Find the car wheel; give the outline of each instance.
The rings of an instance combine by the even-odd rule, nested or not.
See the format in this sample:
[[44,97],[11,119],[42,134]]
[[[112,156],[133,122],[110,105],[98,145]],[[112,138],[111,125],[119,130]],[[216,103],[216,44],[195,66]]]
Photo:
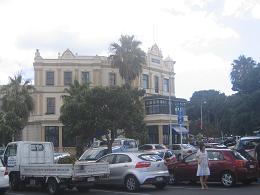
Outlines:
[[165,188],[167,184],[168,183],[157,183],[159,184],[155,184],[156,189],[161,190]]
[[140,187],[140,183],[139,182],[136,178],[135,176],[131,175],[129,176],[127,176],[125,180],[125,186],[126,190],[130,192],[134,192],[139,191]]
[[47,183],[47,189],[49,193],[49,194],[54,195],[59,193],[60,191],[59,185],[55,179],[49,179]]
[[222,185],[224,185],[226,187],[230,187],[234,185],[235,185],[235,178],[233,174],[231,172],[227,171],[225,172],[223,172],[221,176],[221,181]]
[[0,195],[4,195],[6,191],[6,189],[0,189]]
[[11,174],[10,177],[9,181],[11,190],[14,191],[20,190],[19,189],[19,180],[20,180],[18,175],[16,174]]

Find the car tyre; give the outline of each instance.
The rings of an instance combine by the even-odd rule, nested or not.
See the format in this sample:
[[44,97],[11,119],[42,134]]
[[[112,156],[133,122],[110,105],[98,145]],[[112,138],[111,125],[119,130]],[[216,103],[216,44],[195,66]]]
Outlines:
[[4,195],[7,190],[5,189],[0,189],[0,195]]
[[17,174],[11,174],[9,179],[10,187],[12,191],[18,191],[19,190],[20,182],[19,175]]
[[125,189],[130,192],[136,192],[140,190],[140,184],[136,177],[132,175],[130,175],[126,177],[125,182]]
[[229,171],[226,171],[222,173],[221,176],[221,182],[223,186],[228,187],[234,186],[236,182],[235,179],[235,178],[233,173]]
[[52,178],[48,180],[47,185],[47,189],[49,193],[49,194],[54,195],[58,194],[60,192],[60,188],[58,183],[57,183],[56,179]]
[[157,183],[159,184],[155,184],[156,189],[160,190],[164,189],[167,185],[167,183]]

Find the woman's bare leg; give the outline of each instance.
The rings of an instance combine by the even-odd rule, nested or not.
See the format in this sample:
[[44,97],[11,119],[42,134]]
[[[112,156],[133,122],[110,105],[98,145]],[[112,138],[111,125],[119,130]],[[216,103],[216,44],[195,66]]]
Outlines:
[[202,183],[204,183],[204,187],[207,189],[208,188],[207,183],[208,178],[207,174],[204,178],[204,182]]
[[200,176],[200,181],[202,190],[203,189],[205,189],[204,184],[204,180],[203,176]]

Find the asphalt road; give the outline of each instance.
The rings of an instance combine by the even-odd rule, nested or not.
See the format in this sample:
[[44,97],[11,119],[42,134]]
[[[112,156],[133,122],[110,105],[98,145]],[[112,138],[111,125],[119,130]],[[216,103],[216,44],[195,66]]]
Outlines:
[[[239,184],[231,188],[225,188],[219,184],[209,184],[209,190],[204,190],[200,189],[200,185],[198,184],[190,185],[192,184],[183,184],[171,186],[167,186],[164,190],[157,190],[152,186],[143,186],[140,192],[136,193],[130,193],[125,191],[121,188],[109,187],[109,186],[92,189],[89,192],[81,193],[76,190],[68,190],[64,191],[63,195],[156,195],[154,194],[163,195],[174,195],[172,194],[181,195],[200,195],[204,194],[211,195],[260,195],[260,184],[255,183],[247,186]],[[35,188],[30,188],[25,191],[15,192],[10,191],[5,194],[7,195],[48,195],[48,193],[39,189]]]

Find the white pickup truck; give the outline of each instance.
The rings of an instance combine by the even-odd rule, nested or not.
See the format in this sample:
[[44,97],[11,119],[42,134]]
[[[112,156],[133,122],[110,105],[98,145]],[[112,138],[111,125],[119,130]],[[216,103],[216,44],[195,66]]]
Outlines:
[[39,185],[46,188],[50,194],[56,194],[67,188],[77,187],[79,191],[86,191],[93,185],[94,181],[99,179],[101,177],[107,177],[110,173],[108,164],[102,163],[77,162],[74,164],[54,164],[54,148],[52,142],[39,142],[21,141],[9,143],[6,148],[4,154],[4,161],[7,167],[9,174],[10,182],[10,186],[12,190],[17,190],[24,188],[28,185]]

